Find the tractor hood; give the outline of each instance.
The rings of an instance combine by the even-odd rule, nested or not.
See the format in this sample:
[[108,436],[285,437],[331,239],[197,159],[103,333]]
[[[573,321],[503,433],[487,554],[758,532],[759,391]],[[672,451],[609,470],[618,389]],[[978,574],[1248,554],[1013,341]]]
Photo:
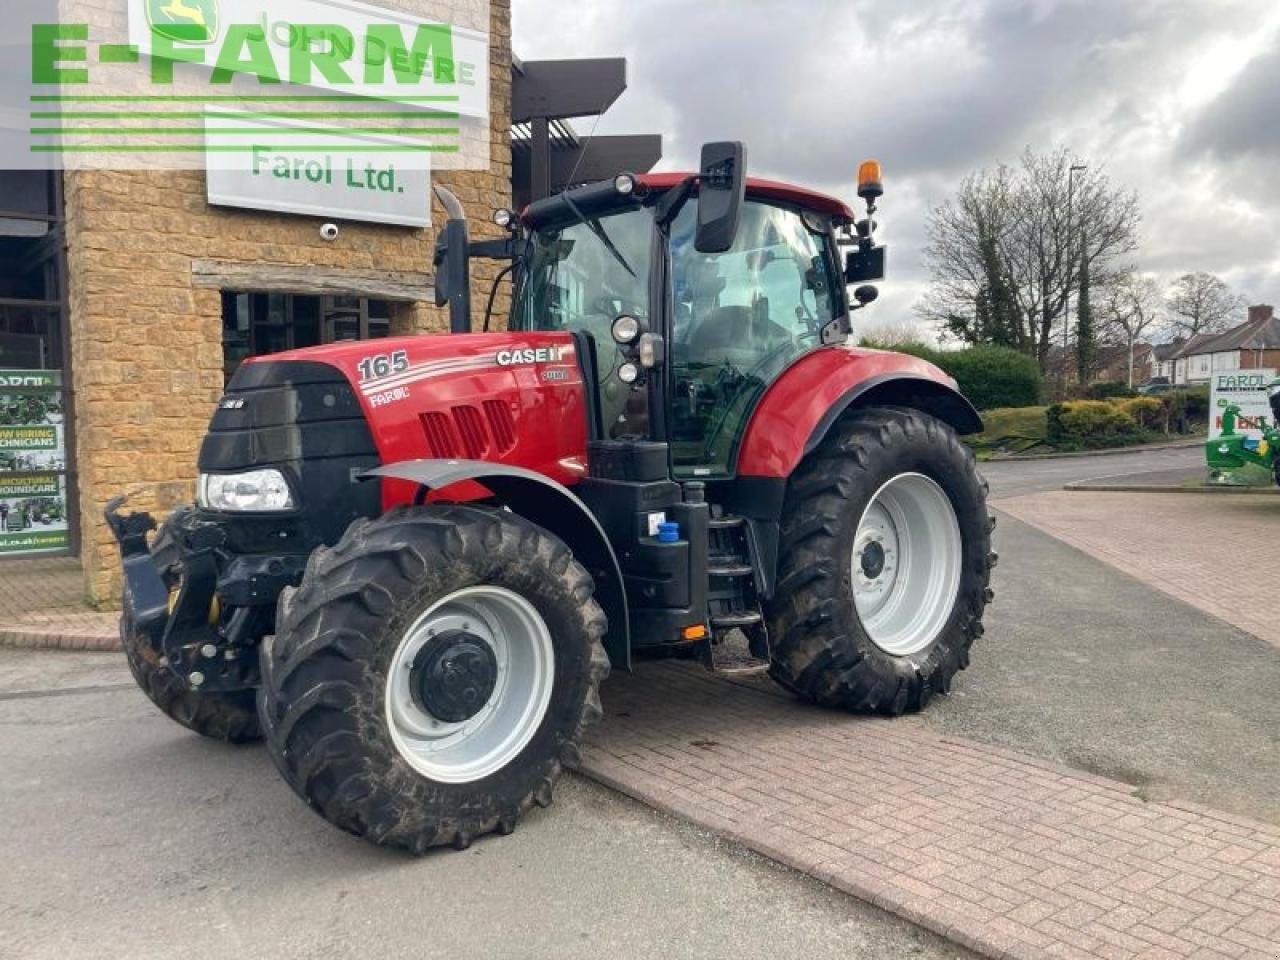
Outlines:
[[[353,469],[419,459],[465,459],[494,461],[527,468],[569,485],[585,474],[589,410],[575,340],[569,333],[502,333],[423,335],[343,343],[280,353],[245,361],[229,383],[201,451],[200,472],[233,472],[283,463],[290,476],[314,495],[303,499],[328,501],[323,484],[346,489]],[[382,482],[384,505],[409,499],[398,481]]]

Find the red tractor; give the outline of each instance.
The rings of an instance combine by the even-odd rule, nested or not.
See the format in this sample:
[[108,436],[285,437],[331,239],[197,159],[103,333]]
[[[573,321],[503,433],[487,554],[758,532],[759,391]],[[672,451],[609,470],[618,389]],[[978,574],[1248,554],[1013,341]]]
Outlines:
[[[342,830],[415,852],[511,829],[531,804],[547,805],[562,767],[576,765],[584,727],[600,717],[599,682],[639,656],[701,654],[713,665],[723,640],[738,630],[777,683],[818,705],[891,715],[921,708],[965,667],[987,603],[993,562],[984,484],[958,435],[981,430],[981,419],[946,374],[918,358],[849,346],[852,313],[876,297],[865,281],[882,278],[885,251],[872,240],[879,167],[864,163],[858,185],[869,214],[861,220],[838,198],[746,175],[741,143],[706,144],[699,174],[622,175],[533,203],[521,215],[498,211],[506,239],[471,243],[458,200],[437,189],[448,216],[436,254],[438,300],[449,305],[453,334],[334,344],[249,360],[231,378],[200,452],[197,504],[176,510],[152,539],[153,518],[107,508],[126,572],[121,636],[136,679],[152,700],[182,726],[230,742],[263,737],[283,777],[310,806]],[[516,283],[506,331],[471,333],[470,257],[510,259]]]

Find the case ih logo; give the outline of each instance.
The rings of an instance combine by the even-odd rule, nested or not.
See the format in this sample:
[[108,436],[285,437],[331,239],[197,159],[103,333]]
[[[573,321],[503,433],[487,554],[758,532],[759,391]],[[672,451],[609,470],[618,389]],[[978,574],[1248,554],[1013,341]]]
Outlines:
[[509,366],[560,362],[567,351],[566,347],[553,346],[549,347],[515,349],[498,351],[495,357],[496,363],[500,366]]

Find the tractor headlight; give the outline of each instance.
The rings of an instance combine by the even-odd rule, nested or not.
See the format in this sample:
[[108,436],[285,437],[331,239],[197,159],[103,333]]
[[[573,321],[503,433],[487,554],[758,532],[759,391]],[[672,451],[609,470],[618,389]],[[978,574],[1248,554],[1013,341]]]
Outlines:
[[200,474],[197,501],[202,508],[230,512],[262,512],[288,510],[295,506],[291,491],[282,473],[274,469],[262,469],[233,474]]
[[641,333],[641,325],[638,319],[630,315],[624,314],[617,317],[612,325],[612,335],[617,344],[628,345],[634,342]]

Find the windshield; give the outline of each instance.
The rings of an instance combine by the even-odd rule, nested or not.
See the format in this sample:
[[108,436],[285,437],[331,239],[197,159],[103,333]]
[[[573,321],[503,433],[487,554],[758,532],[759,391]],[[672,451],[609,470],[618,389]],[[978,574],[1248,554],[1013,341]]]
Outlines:
[[532,237],[526,275],[522,283],[513,317],[515,330],[585,332],[592,340],[599,377],[599,400],[605,436],[643,435],[647,430],[642,393],[637,394],[613,375],[622,358],[610,332],[614,320],[624,312],[644,319],[650,316],[649,287],[654,225],[650,211],[635,209],[557,230],[541,231]]

